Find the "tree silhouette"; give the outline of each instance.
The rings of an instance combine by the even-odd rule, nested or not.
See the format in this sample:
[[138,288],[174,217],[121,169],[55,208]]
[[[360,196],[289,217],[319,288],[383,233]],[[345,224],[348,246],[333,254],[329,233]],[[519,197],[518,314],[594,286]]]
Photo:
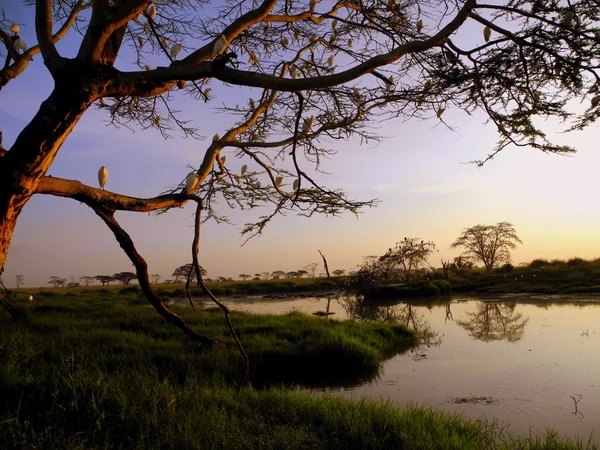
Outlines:
[[248,274],[241,274],[237,276],[242,280],[246,280],[251,278],[252,276]]
[[16,285],[17,289],[18,289],[23,286],[24,282],[24,275],[20,274],[19,274],[17,275],[16,276]]
[[112,276],[104,275],[97,275],[93,277],[100,282],[101,282],[102,286],[109,285],[110,285],[110,282],[114,281],[114,278]]
[[162,278],[160,274],[153,274],[150,276],[152,284],[159,284]]
[[[481,164],[508,146],[528,146],[545,152],[568,153],[575,149],[550,143],[537,125],[539,117],[574,118],[568,126],[575,129],[587,126],[598,118],[598,77],[595,70],[600,53],[596,35],[600,5],[591,0],[565,4],[525,0],[504,5],[465,0],[454,3],[400,2],[295,2],[275,0],[252,2],[218,1],[206,5],[183,1],[156,1],[157,15],[147,12],[152,0],[88,1],[31,0],[31,23],[38,41],[19,54],[8,31],[12,18],[3,16],[0,22],[1,55],[6,58],[0,73],[0,89],[16,80],[35,61],[43,61],[45,69],[37,75],[53,77],[53,90],[6,150],[0,142],[0,276],[3,272],[12,236],[22,209],[36,193],[69,198],[88,205],[107,226],[134,265],[144,295],[161,315],[194,339],[216,346],[223,345],[200,335],[163,303],[150,285],[147,264],[115,217],[115,211],[164,212],[201,199],[208,219],[227,220],[217,207],[218,203],[245,209],[269,205],[270,212],[245,225],[242,232],[249,237],[259,234],[274,216],[296,210],[303,215],[354,213],[375,202],[350,200],[341,190],[324,186],[311,175],[319,170],[322,159],[335,154],[329,142],[348,138],[369,142],[380,139],[370,124],[379,125],[383,120],[426,119],[444,123],[444,110],[453,107],[486,113],[499,135],[497,146],[475,163]],[[165,137],[177,132],[195,138],[214,135],[193,163],[195,175],[190,185],[182,180],[170,192],[150,198],[136,198],[47,174],[62,146],[87,110],[95,106],[114,125],[139,130],[155,129]],[[224,129],[196,129],[177,111],[184,95],[204,107],[216,106],[236,122]],[[592,106],[576,117],[569,108],[568,100],[592,94]],[[485,32],[478,40],[461,38],[466,23]],[[212,87],[236,92],[230,101],[212,94]],[[19,310],[0,293],[0,303],[16,318]],[[25,98],[32,87],[24,83],[14,85]],[[245,164],[239,169],[230,160],[235,157]],[[215,44],[225,41],[220,50],[215,52]],[[75,48],[73,56],[60,53]],[[226,166],[225,152],[231,155]]]
[[511,342],[519,341],[522,337],[529,318],[523,318],[522,314],[516,311],[516,303],[484,302],[479,302],[475,311],[466,313],[467,320],[456,320],[457,324],[467,330],[472,337],[476,339],[488,342],[498,340],[505,340]]
[[120,282],[124,285],[129,285],[131,281],[132,280],[136,278],[136,274],[132,272],[119,272],[121,273],[116,273],[111,277],[115,280]]
[[522,242],[517,235],[514,227],[511,223],[505,222],[501,222],[494,225],[478,225],[463,230],[463,231],[456,241],[451,244],[451,248],[464,248],[464,254],[462,255],[468,259],[473,259],[481,261],[489,272],[493,267],[507,263],[510,263],[510,250],[516,248],[516,244]]
[[332,274],[335,276],[341,276],[345,275],[346,272],[345,269],[337,269],[332,272]]
[[65,278],[60,277],[56,276],[52,276],[49,281],[48,284],[54,285],[52,286],[55,287],[62,287],[66,286],[67,282],[67,279]]
[[[179,283],[179,278],[183,278],[182,282],[186,280],[189,274],[193,264],[190,263],[177,267],[172,274],[175,278],[173,283]],[[207,275],[207,271],[202,267],[200,266],[201,277],[205,277]],[[198,281],[196,275],[192,270],[192,280]]]

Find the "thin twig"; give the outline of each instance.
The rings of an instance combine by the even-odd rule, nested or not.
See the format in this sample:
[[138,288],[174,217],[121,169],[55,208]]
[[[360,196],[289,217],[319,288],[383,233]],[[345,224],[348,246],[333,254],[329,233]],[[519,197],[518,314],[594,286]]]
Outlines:
[[193,266],[195,269],[197,275],[198,283],[209,298],[223,310],[230,332],[236,343],[238,348],[244,359],[245,365],[245,373],[241,383],[237,388],[238,392],[241,387],[246,384],[250,370],[250,360],[233,326],[230,316],[230,312],[226,305],[219,301],[209,289],[204,282],[200,269],[198,256],[199,250],[201,219],[201,212],[203,208],[203,204],[202,200],[196,197],[194,200],[196,201],[197,205],[195,216],[194,237],[192,248]]

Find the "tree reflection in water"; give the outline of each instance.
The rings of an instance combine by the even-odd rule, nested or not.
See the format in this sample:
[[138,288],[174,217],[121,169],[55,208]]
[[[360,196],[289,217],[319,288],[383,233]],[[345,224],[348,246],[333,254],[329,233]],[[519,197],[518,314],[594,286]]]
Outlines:
[[468,320],[457,320],[456,323],[468,331],[473,338],[487,342],[499,340],[505,340],[511,342],[519,341],[523,335],[525,327],[530,318],[524,318],[520,312],[516,312],[516,303],[512,302],[508,303],[492,302],[479,302],[475,311],[466,313]]
[[416,331],[419,335],[420,343],[428,346],[441,344],[441,338],[438,333],[434,331],[425,319],[423,314],[410,302],[405,302],[397,304],[375,304],[353,296],[347,296],[338,300],[349,318],[359,321],[373,321],[403,324]]

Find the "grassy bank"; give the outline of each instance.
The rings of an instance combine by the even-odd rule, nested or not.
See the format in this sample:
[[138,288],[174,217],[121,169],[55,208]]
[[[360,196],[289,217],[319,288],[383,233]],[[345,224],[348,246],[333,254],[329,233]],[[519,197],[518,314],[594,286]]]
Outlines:
[[[398,411],[390,403],[352,402],[329,396],[318,397],[283,388],[297,383],[308,386],[353,382],[372,376],[384,359],[411,346],[415,335],[398,325],[330,321],[296,314],[278,317],[233,314],[233,320],[253,362],[252,382],[254,387],[243,388],[238,396],[232,386],[241,376],[242,364],[238,352],[225,353],[193,344],[173,327],[168,325],[134,293],[117,297],[99,294],[49,298],[32,307],[27,323],[12,323],[6,313],[0,314],[0,388],[4,401],[0,405],[0,440],[6,448],[54,448],[58,449],[151,448],[205,449],[216,448],[436,448],[445,449],[520,448],[579,448],[568,444],[536,445],[524,440],[513,443],[497,438],[498,428],[417,408]],[[220,314],[214,310],[194,314],[188,309],[180,309],[195,327],[211,336],[231,344]]]

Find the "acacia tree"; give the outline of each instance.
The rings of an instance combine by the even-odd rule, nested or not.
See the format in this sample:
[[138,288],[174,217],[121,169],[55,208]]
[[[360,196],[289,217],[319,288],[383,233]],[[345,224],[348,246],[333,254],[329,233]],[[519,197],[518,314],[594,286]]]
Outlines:
[[404,239],[396,244],[395,248],[391,248],[383,255],[379,259],[379,264],[384,267],[385,281],[388,283],[391,273],[398,272],[401,280],[409,285],[416,273],[427,263],[427,259],[431,253],[435,250],[435,246],[434,242],[421,240],[417,238],[410,238],[404,237]]
[[16,275],[16,286],[18,290],[24,283],[24,275],[20,274]]
[[129,285],[131,281],[132,280],[136,278],[136,274],[132,272],[122,272],[118,273],[115,273],[112,277],[114,280],[119,281],[124,285]]
[[501,222],[494,225],[477,225],[463,230],[462,234],[451,245],[452,248],[460,248],[464,249],[463,256],[469,259],[473,259],[481,261],[485,266],[486,270],[490,271],[494,267],[511,261],[510,254],[510,250],[515,249],[518,243],[522,243],[516,233],[514,226],[508,222]]
[[252,277],[251,275],[247,274],[239,274],[238,277],[242,280],[244,281]]
[[66,284],[68,279],[56,276],[52,276],[49,281],[48,283],[53,285],[53,287],[64,287]]
[[[566,3],[516,0],[490,4],[482,0],[375,1],[321,2],[310,0],[208,1],[202,5],[186,0],[52,0],[28,0],[35,11],[36,42],[25,51],[9,16],[0,20],[0,36],[5,63],[0,72],[0,89],[8,83],[17,83],[33,57],[40,54],[55,86],[36,114],[5,150],[0,144],[0,276],[3,271],[13,232],[24,205],[37,193],[65,197],[87,204],[106,224],[135,267],[142,291],[158,312],[193,338],[212,345],[222,345],[197,334],[161,301],[149,284],[147,266],[130,236],[115,219],[115,211],[163,212],[191,201],[204,205],[204,219],[223,219],[216,202],[246,208],[269,204],[271,212],[243,228],[248,237],[260,233],[273,216],[295,209],[307,216],[317,213],[334,215],[372,205],[371,201],[351,201],[340,190],[323,187],[310,176],[323,157],[332,154],[330,142],[343,139],[379,139],[367,124],[387,119],[430,118],[441,121],[445,109],[452,107],[483,111],[499,131],[498,145],[478,163],[484,162],[509,145],[528,146],[547,152],[566,153],[574,149],[549,143],[533,120],[550,116],[568,119],[567,100],[598,92],[596,64],[599,53],[596,22],[600,7],[594,0],[583,0]],[[165,137],[177,131],[192,137],[215,134],[198,160],[193,162],[195,175],[171,191],[152,198],[137,198],[85,185],[79,181],[46,176],[58,152],[87,109],[99,107],[114,124],[140,129],[157,128]],[[176,112],[177,99],[186,94],[212,107],[211,86],[257,88],[237,91],[251,96],[247,102],[225,103],[220,109],[238,121],[221,130],[197,130]],[[597,118],[599,97],[592,98],[592,106],[573,122],[572,127],[584,127]],[[484,35],[478,39],[460,39],[461,29],[468,21],[479,25]],[[56,44],[68,34],[78,52],[72,59],[60,54]],[[239,171],[225,161],[225,152],[245,162]],[[0,302],[16,318],[19,310],[1,293]],[[161,67],[149,67],[151,58]],[[24,96],[30,86],[22,85]],[[119,68],[113,66],[119,54]]]

